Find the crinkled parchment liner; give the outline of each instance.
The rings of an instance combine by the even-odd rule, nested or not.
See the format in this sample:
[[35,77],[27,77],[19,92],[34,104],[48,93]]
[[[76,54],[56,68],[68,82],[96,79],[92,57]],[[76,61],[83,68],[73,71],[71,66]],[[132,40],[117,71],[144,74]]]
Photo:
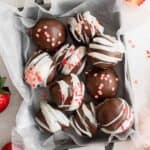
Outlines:
[[[0,41],[1,47],[0,53],[2,57],[14,85],[22,97],[23,101],[16,118],[16,127],[13,131],[12,135],[12,139],[14,143],[15,150],[20,147],[24,146],[23,147],[28,150],[36,150],[65,149],[72,147],[85,146],[92,143],[97,142],[101,142],[102,144],[106,144],[118,140],[126,140],[134,132],[133,128],[124,134],[119,135],[115,136],[113,135],[109,136],[104,134],[101,134],[93,139],[81,138],[72,132],[68,133],[61,131],[54,134],[50,136],[49,134],[42,134],[38,129],[34,121],[34,113],[39,107],[40,91],[44,89],[30,90],[22,80],[25,63],[33,51],[31,51],[37,49],[28,36],[28,31],[27,29],[32,27],[40,18],[56,18],[62,21],[66,24],[67,17],[73,15],[78,12],[82,12],[88,10],[96,17],[105,28],[105,33],[117,36],[120,39],[119,27],[120,29],[119,8],[115,0],[87,0],[80,4],[73,7],[68,11],[68,5],[61,6],[64,13],[61,13],[61,15],[53,15],[52,16],[53,12],[47,11],[35,4],[29,5],[25,7],[23,12],[19,12],[9,6],[4,6],[0,12],[4,13],[6,11],[10,9],[11,11],[8,13],[12,13],[13,31],[14,32],[11,37],[14,43],[10,43],[15,45],[13,54],[10,49],[5,50],[7,43],[1,40]],[[120,87],[118,95],[119,96],[127,100],[131,105],[132,93],[132,89],[130,83],[130,77],[126,55],[125,54],[124,60],[115,68],[120,79]],[[69,37],[69,42],[71,42],[70,39]],[[11,57],[11,59],[8,58]]]

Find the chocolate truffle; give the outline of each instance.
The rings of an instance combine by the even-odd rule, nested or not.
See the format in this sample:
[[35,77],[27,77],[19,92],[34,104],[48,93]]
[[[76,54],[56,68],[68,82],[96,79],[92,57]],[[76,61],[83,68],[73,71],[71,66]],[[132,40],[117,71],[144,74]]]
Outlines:
[[107,134],[118,134],[122,133],[126,131],[131,127],[133,126],[134,120],[134,116],[133,111],[127,102],[121,98],[110,98],[112,99],[107,99],[102,103],[98,105],[96,109],[97,115],[97,120],[100,126],[101,131],[105,132]]
[[41,127],[44,131],[53,133],[58,131],[61,130],[62,130],[69,127],[70,123],[68,122],[70,122],[68,118],[66,117],[64,113],[59,110],[54,108],[45,102],[41,102],[40,106],[41,110],[36,114],[35,119],[35,120],[40,127],[40,129]]
[[97,17],[92,16],[90,12],[88,11],[87,11],[83,13],[77,13],[75,17],[71,17],[68,19],[68,23],[70,31],[77,42],[85,44],[88,44],[94,36],[96,36],[102,34],[104,29],[102,25],[100,24],[96,18]]
[[91,60],[92,65],[101,68],[106,68],[111,67],[115,65],[123,59],[124,47],[122,43],[114,37],[113,37],[106,35],[102,34],[104,35],[98,36],[100,37],[95,37],[91,43],[89,44],[89,48],[88,55],[90,62]]
[[116,96],[118,89],[119,81],[118,83],[118,78],[114,70],[110,69],[105,69],[107,70],[102,70],[86,72],[87,73],[86,78],[86,85],[89,92],[93,98],[100,100],[103,98],[108,98]]
[[78,135],[81,136],[87,136],[91,138],[95,135],[96,135],[97,131],[97,127],[96,114],[94,104],[92,102],[85,104],[83,103],[81,107],[77,110],[74,116],[72,116],[70,123],[73,128]]
[[41,87],[46,87],[48,83],[52,81],[54,79],[56,72],[56,68],[52,58],[50,56],[47,52],[38,51],[29,59],[25,67],[24,76],[24,78],[27,84],[31,86],[32,88]]
[[86,62],[85,58],[86,52],[86,48],[83,46],[81,46],[77,48],[73,45],[72,45],[67,44],[65,45],[55,54],[54,59],[56,63],[57,63],[59,67],[58,68],[62,74],[67,75],[69,75],[71,73],[77,74],[77,75],[81,73],[83,70],[85,66]]
[[70,74],[72,75],[65,76],[60,80],[55,82],[51,87],[50,85],[50,91],[52,98],[53,101],[58,107],[59,108],[65,111],[73,111],[79,108],[82,103],[82,102],[84,98],[85,91],[85,87],[84,85],[75,74]]
[[43,19],[38,21],[36,25],[35,25],[31,31],[32,31],[32,37],[35,42],[40,48],[44,50],[49,50],[47,51],[51,52],[57,49],[58,48],[65,42],[66,38],[66,32],[65,25],[61,22],[57,20],[53,19]]

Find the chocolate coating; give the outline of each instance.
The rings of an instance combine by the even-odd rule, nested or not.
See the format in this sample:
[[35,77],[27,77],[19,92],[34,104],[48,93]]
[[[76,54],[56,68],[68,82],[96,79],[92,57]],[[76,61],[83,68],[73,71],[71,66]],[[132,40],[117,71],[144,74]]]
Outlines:
[[58,69],[61,73],[65,75],[69,75],[70,73],[79,74],[82,72],[85,66],[86,62],[85,55],[86,57],[86,48],[84,46],[76,47],[73,45],[72,45],[67,44],[62,47],[61,48],[55,55],[54,58],[55,62],[58,64]]
[[26,64],[24,74],[24,78],[27,84],[33,88],[41,87],[45,87],[55,78],[56,74],[56,66],[53,60],[50,55],[46,52],[44,52],[40,50],[40,51],[35,52],[30,58]]
[[93,40],[89,45],[88,56],[90,61],[93,66],[98,67],[104,69],[102,68],[107,68],[115,66],[115,65],[123,59],[124,47],[122,43],[114,37],[106,35],[103,34],[103,35],[96,37]]
[[115,72],[115,71],[111,69],[109,69],[105,70],[93,71],[88,72],[88,73],[86,77],[86,85],[88,90],[90,94],[93,98],[101,100],[103,98],[108,98],[116,96],[118,89],[119,82],[118,81],[118,77]]
[[39,126],[41,128],[45,131],[47,132],[54,133],[60,130],[65,130],[69,128],[69,120],[65,114],[59,110],[54,108],[50,105],[43,101],[40,104],[40,108],[41,108],[39,112],[36,114],[35,119],[36,122]]
[[73,128],[78,135],[83,136],[87,136],[91,138],[95,135],[97,134],[97,127],[96,114],[94,105],[91,101],[90,103],[83,103],[81,107],[77,110],[75,114],[71,119],[70,123]]
[[133,113],[130,107],[126,101],[120,98],[110,98],[112,99],[107,99],[102,103],[98,105],[96,109],[97,115],[97,120],[99,124],[99,128],[104,132],[110,134],[116,134],[124,132],[130,128],[133,124]]
[[100,25],[100,24],[96,18],[97,17],[95,17],[88,11],[87,11],[83,13],[79,13],[75,15],[77,16],[71,17],[68,19],[68,23],[70,31],[72,34],[72,35],[77,42],[85,44],[88,44],[94,36],[99,35],[103,33],[103,29],[104,29],[102,25]]
[[57,49],[58,48],[65,42],[66,38],[66,32],[65,25],[61,22],[55,19],[42,19],[38,21],[36,25],[32,28],[32,37],[34,41],[41,49],[46,50],[50,52],[51,52]]
[[82,102],[84,98],[85,89],[84,85],[75,74],[70,74],[72,75],[65,76],[60,80],[55,82],[52,86],[49,87],[53,102],[57,105],[57,107],[65,111],[73,111],[79,108],[82,103]]

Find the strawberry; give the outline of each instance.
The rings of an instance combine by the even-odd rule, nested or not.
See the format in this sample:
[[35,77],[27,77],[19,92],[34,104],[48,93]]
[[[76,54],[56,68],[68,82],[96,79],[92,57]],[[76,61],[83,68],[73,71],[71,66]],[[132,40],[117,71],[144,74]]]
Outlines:
[[8,87],[4,87],[4,86],[6,79],[7,78],[1,77],[0,78],[0,112],[3,112],[5,110],[9,103],[10,99],[10,93]]
[[12,144],[10,143],[6,144],[2,149],[3,150],[12,150]]
[[125,0],[129,2],[130,2],[139,6],[144,3],[145,0]]

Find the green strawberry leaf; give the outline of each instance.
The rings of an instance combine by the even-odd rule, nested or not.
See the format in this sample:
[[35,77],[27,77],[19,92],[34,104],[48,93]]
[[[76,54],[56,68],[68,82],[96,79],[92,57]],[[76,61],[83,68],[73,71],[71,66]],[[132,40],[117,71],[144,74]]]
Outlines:
[[6,79],[6,77],[1,77],[0,75],[0,88],[1,90],[4,86]]
[[0,94],[6,93],[5,92],[5,90],[4,89],[0,89]]

